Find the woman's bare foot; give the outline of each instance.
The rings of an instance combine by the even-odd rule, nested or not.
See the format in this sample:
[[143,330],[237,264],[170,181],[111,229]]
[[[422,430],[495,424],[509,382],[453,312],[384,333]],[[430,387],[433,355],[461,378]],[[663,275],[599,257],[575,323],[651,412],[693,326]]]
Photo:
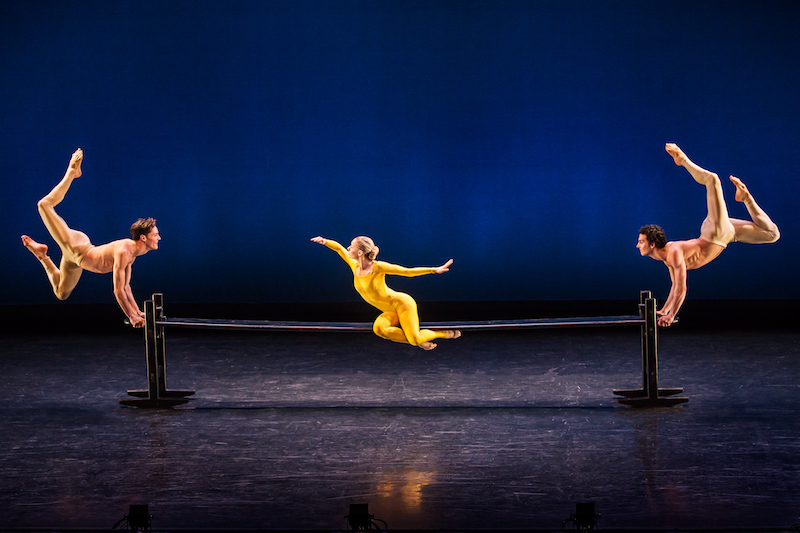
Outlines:
[[437,344],[430,342],[424,342],[418,345],[418,346],[423,349],[427,351],[433,350],[433,349],[437,347]]
[[462,333],[458,330],[447,330],[445,338],[448,339],[456,339],[460,337]]
[[687,159],[685,154],[676,144],[672,143],[667,143],[665,146],[666,151],[673,157],[674,161],[677,166],[683,166],[683,164]]
[[83,157],[82,149],[79,148],[72,154],[70,162],[68,166],[67,174],[74,178],[79,178],[82,174],[81,165]]
[[736,187],[735,200],[741,202],[745,202],[750,195],[749,191],[745,185],[740,179],[736,177],[731,175],[730,179]]
[[34,255],[37,259],[42,260],[47,257],[48,246],[34,241],[26,235],[22,235],[21,237],[23,245]]

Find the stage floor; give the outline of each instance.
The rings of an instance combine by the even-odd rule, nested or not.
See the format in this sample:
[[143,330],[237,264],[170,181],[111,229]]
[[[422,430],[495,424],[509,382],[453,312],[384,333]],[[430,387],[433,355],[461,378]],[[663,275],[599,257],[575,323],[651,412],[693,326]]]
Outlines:
[[189,405],[169,410],[147,410],[120,406],[127,389],[146,388],[144,347],[140,332],[111,335],[4,336],[0,367],[0,528],[110,528],[135,504],[148,504],[155,529],[345,529],[350,503],[368,503],[370,512],[394,529],[555,529],[576,510],[575,502],[595,502],[600,528],[677,528],[788,527],[800,521],[800,332],[661,330],[659,353],[661,387],[683,387],[689,402],[680,406],[640,410],[617,404],[611,389],[642,386],[638,328],[617,329],[471,333],[429,352],[381,340],[370,334],[235,333],[181,330],[167,331],[168,387],[197,390]]

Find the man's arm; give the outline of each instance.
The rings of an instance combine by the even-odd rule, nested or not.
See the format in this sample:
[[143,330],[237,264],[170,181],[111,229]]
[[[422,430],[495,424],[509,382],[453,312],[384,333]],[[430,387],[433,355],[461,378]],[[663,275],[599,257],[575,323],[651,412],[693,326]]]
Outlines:
[[674,247],[668,254],[665,262],[669,270],[672,281],[672,285],[668,299],[661,311],[663,313],[658,319],[658,324],[666,327],[672,324],[685,299],[687,292],[687,270],[683,250],[679,247]]
[[115,297],[120,307],[131,323],[134,328],[140,328],[144,326],[144,320],[138,307],[134,302],[129,283],[130,279],[131,267],[133,260],[132,254],[122,246],[114,252],[114,264],[112,273],[113,279]]
[[669,313],[670,309],[672,308],[675,297],[675,288],[674,281],[675,279],[674,268],[669,265],[666,265],[668,269],[669,274],[671,283],[670,291],[668,297],[664,302],[661,309],[657,311],[657,315],[661,316]]
[[136,311],[138,316],[144,317],[144,313],[140,309],[132,293],[132,290],[130,284],[132,268],[132,264],[129,264],[126,269],[125,276],[125,290],[127,299],[129,303]]

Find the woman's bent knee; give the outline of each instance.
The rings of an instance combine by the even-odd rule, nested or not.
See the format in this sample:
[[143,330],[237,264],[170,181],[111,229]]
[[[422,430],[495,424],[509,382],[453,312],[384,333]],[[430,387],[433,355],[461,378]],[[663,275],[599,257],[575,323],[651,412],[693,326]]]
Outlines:
[[386,339],[390,339],[387,330],[390,326],[385,324],[381,324],[375,323],[373,326],[373,333],[379,337]]

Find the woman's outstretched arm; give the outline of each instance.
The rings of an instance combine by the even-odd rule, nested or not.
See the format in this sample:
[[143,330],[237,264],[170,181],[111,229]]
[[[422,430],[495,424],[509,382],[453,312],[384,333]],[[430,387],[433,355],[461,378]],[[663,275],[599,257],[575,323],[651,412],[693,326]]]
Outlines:
[[321,244],[337,252],[338,254],[345,262],[350,263],[354,261],[353,259],[349,258],[347,251],[341,244],[333,240],[328,239],[318,236],[311,239],[311,241],[316,243]]
[[381,271],[386,274],[403,276],[406,277],[413,277],[431,274],[440,274],[449,271],[449,267],[453,262],[452,258],[443,265],[438,267],[415,267],[409,268],[381,261],[376,263]]

